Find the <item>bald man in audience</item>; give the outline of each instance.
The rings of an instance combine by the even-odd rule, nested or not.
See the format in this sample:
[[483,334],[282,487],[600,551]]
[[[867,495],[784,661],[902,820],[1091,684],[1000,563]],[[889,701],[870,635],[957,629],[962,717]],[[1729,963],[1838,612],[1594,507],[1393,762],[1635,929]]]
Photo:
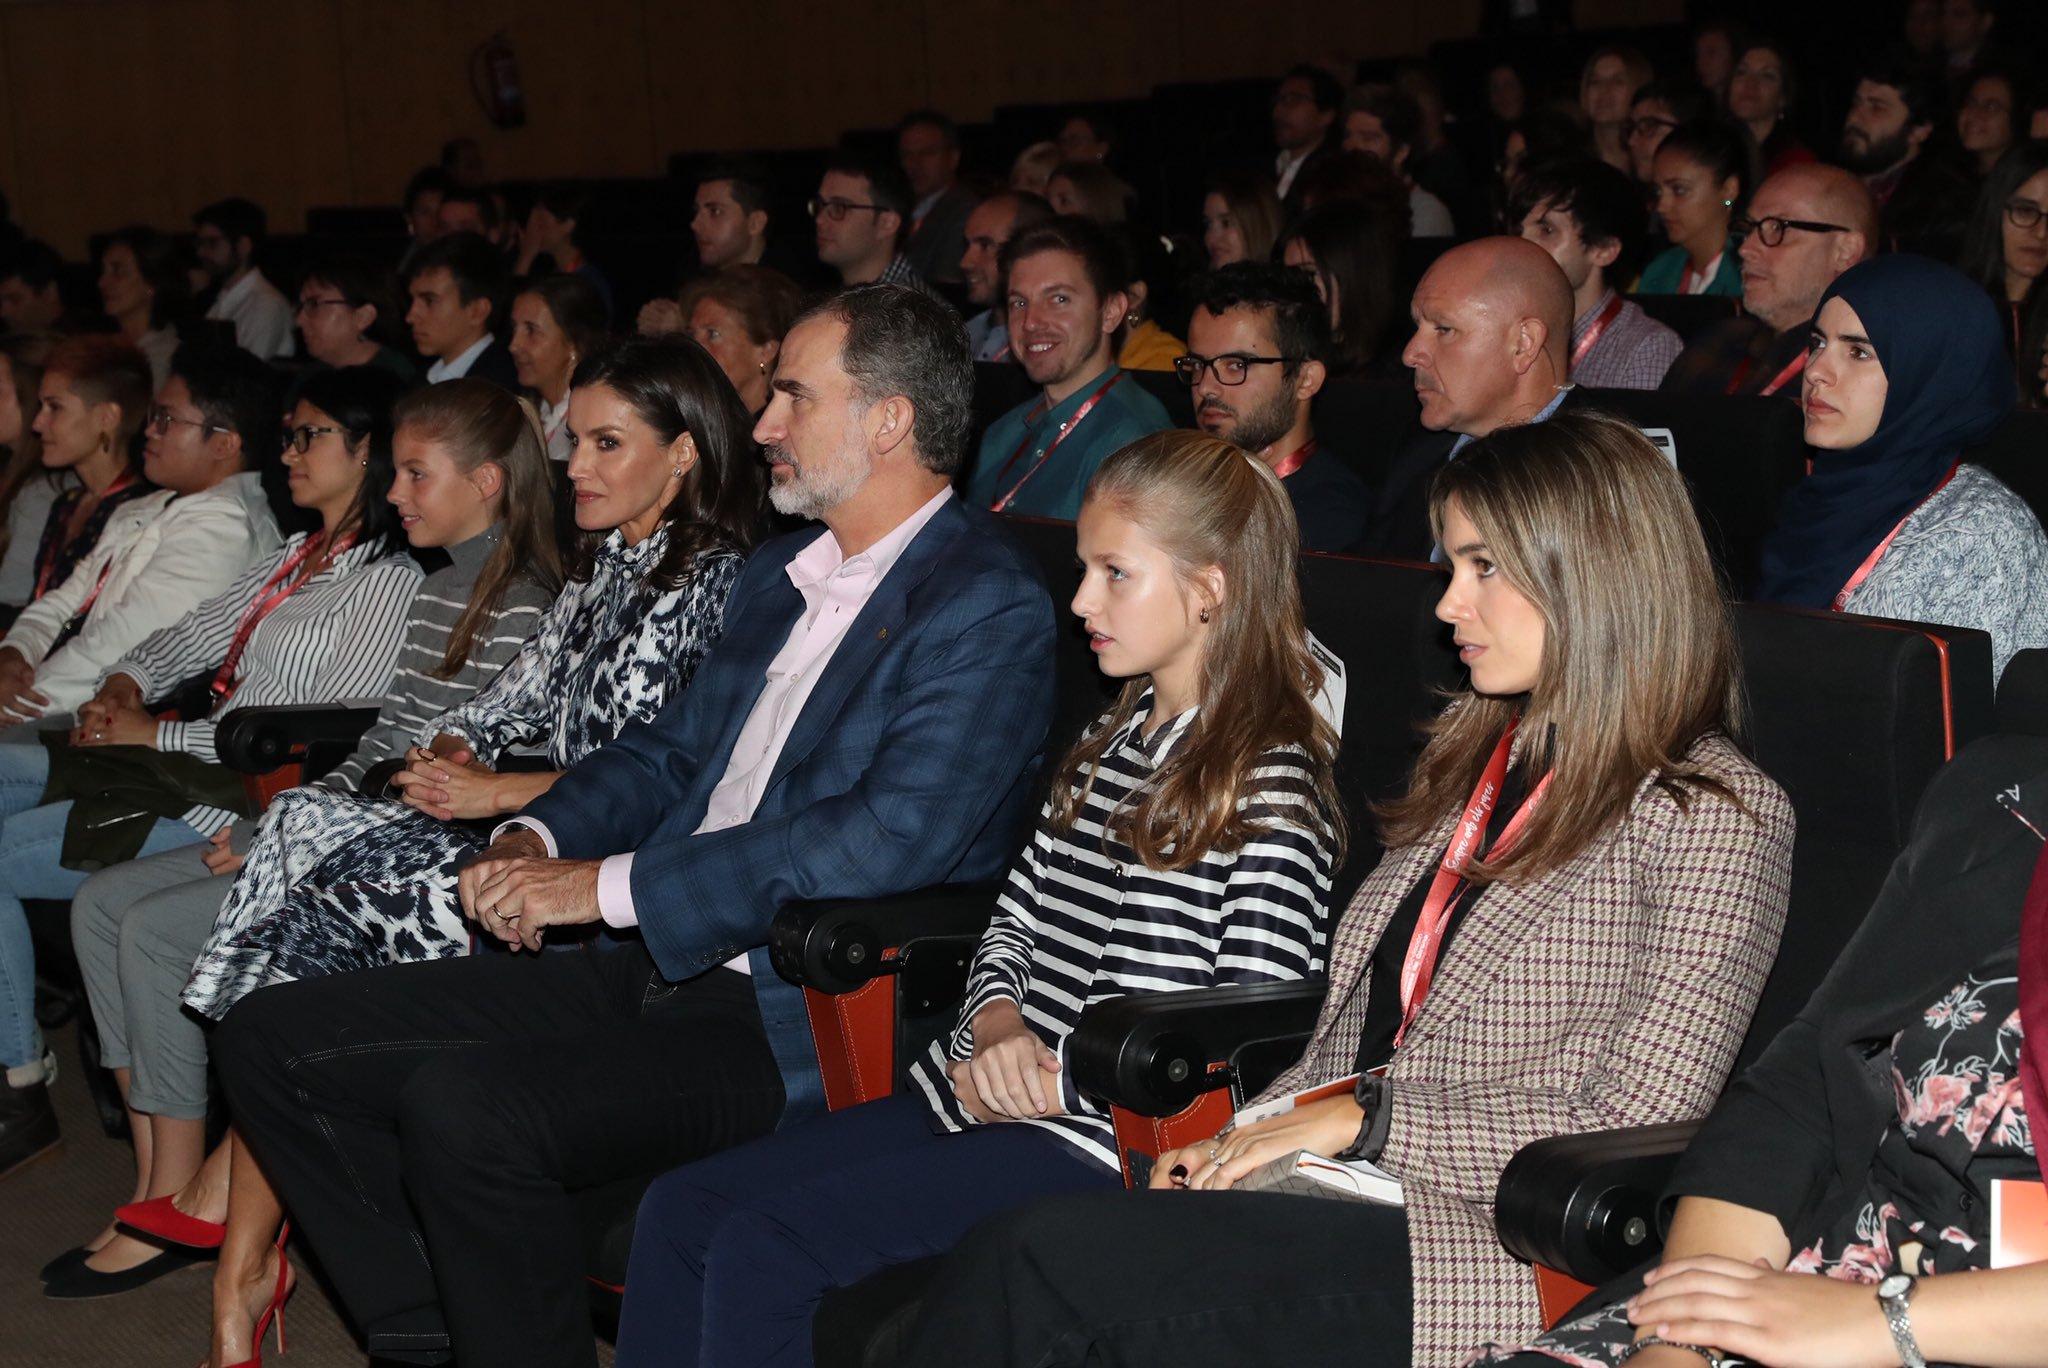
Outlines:
[[1437,551],[1428,516],[1428,494],[1435,473],[1469,441],[1510,424],[1544,422],[1575,394],[1566,381],[1574,305],[1572,289],[1561,268],[1545,250],[1520,237],[1483,238],[1445,252],[1420,280],[1409,310],[1416,327],[1401,356],[1413,374],[1424,433],[1399,453],[1378,491],[1363,553],[1413,560],[1431,560]]
[[1667,373],[1662,390],[1687,393],[1797,397],[1806,360],[1809,326],[1823,293],[1838,275],[1873,253],[1879,241],[1877,206],[1863,181],[1846,169],[1819,163],[1807,163],[1784,169],[1764,181],[1751,200],[1747,220],[1737,220],[1745,316],[1715,325],[1692,339]]

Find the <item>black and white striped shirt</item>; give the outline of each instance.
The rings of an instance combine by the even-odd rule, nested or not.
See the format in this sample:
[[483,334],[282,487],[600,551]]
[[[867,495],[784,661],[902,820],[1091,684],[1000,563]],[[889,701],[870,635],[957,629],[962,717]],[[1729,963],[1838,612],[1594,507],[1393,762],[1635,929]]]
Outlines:
[[998,909],[976,952],[957,1029],[911,1068],[911,1075],[942,1129],[956,1131],[975,1123],[954,1100],[946,1064],[971,1057],[973,1015],[993,1001],[1009,999],[1064,1066],[1057,1076],[1065,1115],[1025,1121],[1048,1129],[1098,1163],[1119,1168],[1108,1112],[1076,1093],[1066,1061],[1065,1044],[1085,1005],[1116,996],[1303,978],[1321,969],[1333,864],[1304,754],[1290,747],[1263,756],[1239,805],[1268,828],[1232,852],[1212,851],[1183,871],[1150,871],[1123,842],[1107,836],[1104,823],[1148,781],[1195,719],[1193,710],[1171,720],[1148,739],[1141,730],[1154,701],[1148,691],[1132,718],[1107,747],[1085,806],[1069,833],[1055,836],[1050,827],[1051,802],[1042,810],[1033,838],[1012,867]]
[[[422,570],[408,557],[360,544],[349,548],[268,614],[251,634],[237,667],[238,686],[229,699],[207,718],[157,723],[157,748],[217,762],[214,740],[218,720],[239,707],[380,699],[384,696]],[[145,699],[157,700],[201,672],[221,665],[247,608],[269,579],[305,542],[305,533],[288,538],[277,554],[259,559],[224,591],[148,637],[102,675],[127,674],[136,680]],[[231,823],[235,814],[217,808],[196,807],[182,818],[205,836]]]
[[506,585],[495,615],[478,623],[465,662],[450,678],[439,674],[453,629],[467,608],[482,571],[501,540],[502,527],[494,524],[487,532],[447,549],[451,564],[427,576],[414,596],[390,685],[375,724],[361,738],[352,754],[319,782],[329,787],[353,792],[370,766],[400,758],[435,719],[465,703],[515,657],[535,632],[553,596],[536,580],[522,573]]

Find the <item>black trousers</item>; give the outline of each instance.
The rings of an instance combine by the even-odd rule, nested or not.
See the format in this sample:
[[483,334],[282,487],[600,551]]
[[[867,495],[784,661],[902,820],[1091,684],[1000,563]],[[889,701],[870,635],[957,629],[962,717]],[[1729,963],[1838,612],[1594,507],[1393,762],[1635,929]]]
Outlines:
[[1147,1192],[1060,1197],[987,1222],[947,1257],[919,1315],[904,1368],[1202,1368],[1274,1363],[1296,1368],[1409,1364],[1412,1316],[1407,1223],[1403,1209],[1281,1194]]
[[453,1355],[467,1365],[590,1365],[595,1358],[571,1191],[654,1174],[772,1130],[784,1096],[747,976],[721,968],[679,986],[663,981],[638,943],[618,949],[472,957],[395,966],[261,989],[231,1011],[216,1034],[215,1055],[235,1120],[377,1355],[430,1363]]

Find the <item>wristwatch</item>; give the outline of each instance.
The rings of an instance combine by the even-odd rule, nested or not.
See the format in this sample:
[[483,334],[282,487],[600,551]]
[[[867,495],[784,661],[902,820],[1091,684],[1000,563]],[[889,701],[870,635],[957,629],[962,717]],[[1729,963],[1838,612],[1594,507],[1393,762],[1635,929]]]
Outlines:
[[1910,1274],[1895,1273],[1886,1277],[1877,1285],[1876,1293],[1904,1368],[1927,1368],[1927,1362],[1914,1337],[1909,1316],[1909,1303],[1916,1285],[1916,1279]]

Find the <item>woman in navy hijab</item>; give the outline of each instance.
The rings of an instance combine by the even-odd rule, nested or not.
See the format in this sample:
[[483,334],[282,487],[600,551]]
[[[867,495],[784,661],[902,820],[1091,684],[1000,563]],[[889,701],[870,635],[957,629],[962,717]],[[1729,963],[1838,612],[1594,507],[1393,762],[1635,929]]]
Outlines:
[[1784,499],[1777,527],[1765,543],[1757,600],[1984,630],[1993,638],[1994,672],[2018,649],[2048,644],[2048,537],[2029,506],[1988,472],[1961,459],[2000,425],[2015,405],[2015,389],[1996,308],[1960,271],[1924,258],[1900,254],[1867,260],[1841,275],[1821,298],[1801,398],[1812,472]]

